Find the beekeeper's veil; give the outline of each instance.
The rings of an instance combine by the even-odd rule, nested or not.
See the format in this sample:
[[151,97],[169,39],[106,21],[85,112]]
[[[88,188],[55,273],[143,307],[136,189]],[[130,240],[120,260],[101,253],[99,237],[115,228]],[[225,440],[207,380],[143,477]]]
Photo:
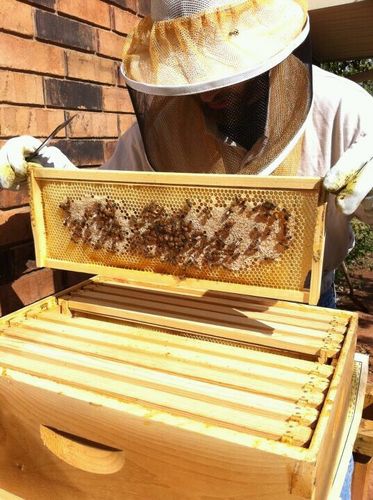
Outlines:
[[248,1],[206,0],[151,0],[151,15],[141,20],[132,35],[128,37],[124,48],[122,70],[131,95],[149,162],[156,171],[174,171],[295,175],[299,165],[302,134],[312,100],[310,55],[308,40],[309,27],[306,6],[303,0],[252,0]]

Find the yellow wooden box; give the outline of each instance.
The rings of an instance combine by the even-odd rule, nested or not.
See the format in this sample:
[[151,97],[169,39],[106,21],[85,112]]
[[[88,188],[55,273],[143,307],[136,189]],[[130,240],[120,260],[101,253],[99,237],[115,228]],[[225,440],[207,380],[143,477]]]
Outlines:
[[[69,172],[34,169],[31,179],[33,229],[39,265],[90,272],[99,275],[73,288],[0,319],[0,354],[2,373],[0,388],[1,469],[0,488],[27,499],[65,498],[174,500],[179,499],[323,499],[328,498],[340,452],[350,395],[357,322],[356,314],[297,303],[317,301],[321,275],[325,206],[320,183],[317,179],[265,178],[266,188],[261,187],[262,179],[246,176],[202,176],[96,172]],[[254,265],[249,269],[186,268],[180,276],[175,266],[127,251],[119,255],[104,248],[92,248],[87,242],[71,240],[61,204],[91,197],[116,201],[115,210],[138,214],[140,209],[155,200],[175,211],[187,199],[229,208],[237,197],[254,200],[254,204],[271,203],[295,217],[290,246],[279,258]]]

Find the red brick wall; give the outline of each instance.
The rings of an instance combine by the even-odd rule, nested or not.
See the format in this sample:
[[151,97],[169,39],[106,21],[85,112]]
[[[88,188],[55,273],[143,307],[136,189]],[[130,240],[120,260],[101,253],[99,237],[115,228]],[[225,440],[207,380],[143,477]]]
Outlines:
[[[111,155],[117,139],[133,121],[133,112],[127,90],[119,74],[119,65],[124,38],[148,7],[149,0],[0,0],[0,7],[0,115],[0,146],[11,137],[26,134],[44,138],[60,123],[74,113],[78,114],[74,121],[60,132],[56,143],[77,166],[92,167],[100,165]],[[23,190],[17,193],[1,190],[0,195],[0,314],[5,314],[71,284],[79,278],[69,273],[35,269],[27,192]]]

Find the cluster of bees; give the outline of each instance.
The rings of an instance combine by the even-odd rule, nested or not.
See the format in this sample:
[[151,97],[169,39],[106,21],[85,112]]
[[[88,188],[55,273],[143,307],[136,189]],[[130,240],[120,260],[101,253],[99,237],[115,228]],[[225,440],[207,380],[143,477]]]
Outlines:
[[66,213],[62,224],[70,229],[71,239],[74,243],[82,242],[90,245],[97,250],[104,248],[109,251],[115,252],[117,244],[124,241],[126,234],[116,215],[119,206],[113,200],[107,199],[103,201],[95,200],[83,204],[68,198],[58,206]]
[[95,250],[102,249],[119,254],[135,255],[176,265],[181,270],[186,270],[190,265],[201,269],[205,266],[222,267],[233,271],[237,271],[254,263],[277,260],[290,245],[294,228],[292,217],[286,209],[277,206],[270,201],[256,202],[237,196],[228,206],[191,200],[186,200],[182,208],[172,210],[154,202],[148,204],[137,214],[123,203],[107,198],[88,198],[75,201],[69,198],[59,205],[64,213],[63,224],[69,229],[72,241],[88,244]]

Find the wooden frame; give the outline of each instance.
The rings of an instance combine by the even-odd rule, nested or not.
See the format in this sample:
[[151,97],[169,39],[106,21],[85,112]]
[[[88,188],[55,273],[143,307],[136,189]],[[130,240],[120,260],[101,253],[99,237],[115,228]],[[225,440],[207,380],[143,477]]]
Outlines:
[[254,344],[283,351],[300,353],[305,356],[317,358],[323,363],[337,353],[344,339],[344,333],[351,316],[332,311],[329,315],[320,316],[318,308],[308,306],[295,312],[287,302],[264,303],[263,299],[225,294],[213,294],[207,289],[200,292],[198,297],[193,296],[190,289],[177,290],[176,294],[173,289],[164,290],[156,290],[138,283],[130,285],[110,283],[96,277],[85,285],[60,295],[59,304],[66,313],[92,314],[159,327],[222,340],[226,339],[245,344]]
[[[270,297],[313,304],[317,303],[320,291],[325,234],[326,197],[322,189],[322,181],[317,178],[241,176],[227,175],[221,175],[164,173],[109,171],[100,170],[96,171],[70,171],[51,169],[33,168],[30,175],[31,204],[32,212],[32,224],[35,243],[37,264],[42,266],[73,271],[78,271],[110,277],[114,276],[128,280],[147,281],[151,283],[161,283],[168,286],[175,287],[186,285],[197,289],[208,287],[212,290],[223,290],[229,292],[246,294],[264,297]],[[303,191],[311,190],[319,193],[319,199],[315,221],[315,229],[313,243],[312,257],[309,267],[311,271],[310,289],[299,289],[299,290],[234,283],[192,278],[180,278],[176,276],[138,270],[79,262],[70,262],[65,260],[52,258],[48,255],[48,249],[44,218],[42,192],[39,183],[56,180],[77,182],[118,183],[136,185],[182,186],[253,188],[278,189],[297,191]]]
[[[352,455],[352,453],[356,446],[354,444],[358,431],[364,404],[365,388],[366,388],[369,368],[369,356],[358,353],[354,354],[353,373],[351,383],[351,393],[346,413],[346,422],[344,426],[338,449],[334,450],[335,459],[330,475],[334,478],[330,495],[331,498],[338,498],[343,486]],[[352,493],[352,499],[357,500]]]
[[363,413],[354,447],[354,470],[352,486],[352,500],[369,500],[370,487],[373,470],[373,383],[369,382],[366,388]]

